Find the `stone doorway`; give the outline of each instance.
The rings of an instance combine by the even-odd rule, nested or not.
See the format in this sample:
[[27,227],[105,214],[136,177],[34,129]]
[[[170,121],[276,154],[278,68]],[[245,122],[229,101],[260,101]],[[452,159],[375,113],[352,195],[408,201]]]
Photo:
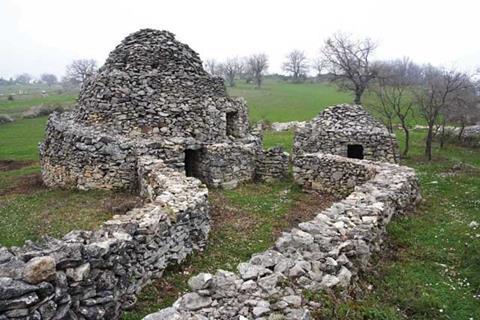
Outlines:
[[192,177],[201,178],[200,170],[201,150],[199,149],[195,150],[191,149],[186,149],[185,152],[185,173],[187,177]]
[[364,149],[362,145],[357,144],[347,145],[347,157],[349,158],[360,159],[364,159]]
[[238,116],[238,112],[227,112],[226,115],[226,135],[229,136],[237,136],[237,130],[238,132],[237,126]]

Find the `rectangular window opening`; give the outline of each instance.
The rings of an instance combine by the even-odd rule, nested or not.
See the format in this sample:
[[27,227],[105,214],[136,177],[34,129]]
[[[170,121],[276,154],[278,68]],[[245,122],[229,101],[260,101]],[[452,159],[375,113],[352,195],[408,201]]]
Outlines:
[[360,159],[364,159],[364,150],[362,145],[355,144],[353,145],[348,145],[347,148],[347,154],[348,158]]
[[226,135],[229,136],[236,136],[237,134],[237,121],[238,121],[237,117],[238,113],[236,112],[227,112],[226,115]]

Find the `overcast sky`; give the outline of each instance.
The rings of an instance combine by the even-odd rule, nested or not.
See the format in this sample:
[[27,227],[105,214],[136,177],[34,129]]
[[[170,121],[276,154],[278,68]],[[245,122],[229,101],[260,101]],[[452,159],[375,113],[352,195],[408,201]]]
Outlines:
[[221,60],[230,56],[243,56],[257,52],[265,52],[270,58],[270,72],[281,72],[281,65],[285,55],[293,49],[302,49],[311,57],[315,56],[325,38],[338,30],[360,37],[370,37],[380,43],[375,58],[390,59],[408,56],[420,63],[430,62],[434,64],[458,68],[468,71],[480,65],[480,0],[435,1],[425,0],[357,0],[311,1],[295,0],[287,1],[243,0],[239,1],[173,0],[162,1],[132,0],[84,0],[80,1],[60,0],[0,0],[0,76],[8,77],[27,72],[36,76],[45,72],[63,75],[66,66],[71,60],[81,58],[94,58],[102,65],[110,51],[126,36],[142,28],[166,29],[174,33],[179,40],[188,44],[199,53],[202,59],[213,58]]

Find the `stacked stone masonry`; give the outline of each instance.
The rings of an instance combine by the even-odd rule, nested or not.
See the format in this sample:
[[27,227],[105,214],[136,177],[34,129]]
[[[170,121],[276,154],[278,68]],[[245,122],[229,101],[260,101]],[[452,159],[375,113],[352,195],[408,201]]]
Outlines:
[[[369,180],[375,175],[376,169],[376,165],[367,163],[363,161],[355,159],[351,159],[334,155],[312,154],[305,154],[294,159],[293,173],[295,182],[306,190],[318,192],[325,192],[342,196],[346,196],[352,192],[355,186],[362,184]],[[319,156],[322,160],[318,161]]]
[[[335,287],[346,288],[357,278],[358,272],[366,267],[370,257],[381,245],[386,226],[393,217],[414,208],[421,199],[418,180],[413,169],[388,163],[378,163],[365,160],[346,159],[339,156],[319,154],[297,155],[294,170],[297,181],[306,188],[313,186],[308,181],[321,181],[309,178],[313,170],[321,170],[333,165],[332,171],[343,172],[353,169],[360,174],[359,178],[352,181],[357,184],[350,195],[320,213],[312,220],[300,224],[289,232],[284,232],[276,242],[274,247],[264,252],[253,255],[250,261],[238,264],[238,273],[220,270],[213,274],[202,273],[190,279],[189,284],[192,291],[182,296],[170,307],[145,317],[146,320],[183,320],[230,319],[234,320],[257,319],[282,319],[289,320],[310,319],[310,311],[319,305],[309,301],[303,295],[306,289],[316,291]],[[324,188],[342,193],[346,192],[342,185],[335,180],[323,179]]]
[[290,158],[288,153],[284,151],[282,147],[277,146],[264,151],[258,155],[256,167],[256,176],[257,180],[268,182],[283,180],[287,178],[289,169]]
[[185,175],[167,167],[161,160],[147,156],[138,158],[138,166],[140,180],[138,184],[146,203],[143,207],[134,209],[123,215],[115,216],[96,231],[73,231],[60,240],[46,237],[42,243],[33,243],[29,241],[22,247],[0,248],[0,319],[32,320],[37,319],[117,319],[123,309],[132,306],[140,290],[153,279],[161,277],[166,267],[172,264],[178,264],[194,251],[205,246],[210,224],[209,211],[207,198],[208,190],[198,179],[185,177]]
[[254,178],[256,157],[261,151],[261,138],[249,131],[247,106],[242,98],[232,98],[227,95],[222,79],[210,76],[203,68],[198,54],[184,44],[177,41],[171,32],[145,29],[127,36],[110,54],[106,62],[95,75],[86,80],[81,90],[78,102],[73,111],[51,116],[47,124],[46,137],[40,149],[43,180],[47,185],[85,189],[100,188],[133,190],[137,188],[136,166],[137,158],[146,155],[156,156],[172,168],[194,175],[209,185],[217,187],[233,187],[240,183]]
[[293,150],[293,155],[308,153],[314,153],[321,152],[327,154],[333,154],[345,157],[350,157],[376,161],[393,162],[397,162],[398,146],[394,135],[389,133],[386,127],[381,124],[360,105],[354,105],[342,104],[327,108],[317,117],[296,129]]

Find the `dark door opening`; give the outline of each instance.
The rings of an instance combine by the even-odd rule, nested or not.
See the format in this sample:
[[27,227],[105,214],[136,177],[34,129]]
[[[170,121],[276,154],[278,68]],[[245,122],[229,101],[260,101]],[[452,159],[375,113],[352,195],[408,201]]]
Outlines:
[[364,159],[363,148],[363,146],[361,145],[348,145],[347,148],[347,154],[348,158],[363,159]]
[[200,150],[191,150],[187,149],[186,151],[185,149],[185,173],[187,177],[195,177],[200,178],[200,167],[199,169],[200,161]]
[[226,135],[229,136],[236,136],[237,126],[236,127],[237,117],[237,112],[227,112],[226,115]]

